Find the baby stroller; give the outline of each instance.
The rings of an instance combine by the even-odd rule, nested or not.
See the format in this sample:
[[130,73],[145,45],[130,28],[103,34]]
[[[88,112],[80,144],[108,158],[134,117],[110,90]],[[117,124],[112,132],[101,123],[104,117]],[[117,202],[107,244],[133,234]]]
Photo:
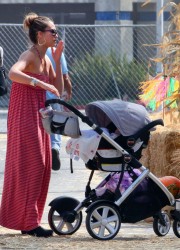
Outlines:
[[[180,200],[176,199],[160,181],[145,167],[139,161],[141,155],[141,151],[147,146],[150,136],[150,132],[157,125],[163,125],[163,121],[160,119],[153,121],[149,119],[147,111],[142,105],[126,102],[120,100],[92,102],[85,107],[86,116],[75,108],[62,100],[52,99],[45,102],[46,107],[54,103],[58,103],[66,107],[71,111],[64,120],[60,118],[58,123],[57,114],[54,120],[51,112],[50,125],[51,132],[67,135],[66,123],[71,118],[81,118],[83,122],[89,125],[97,134],[101,136],[97,151],[95,153],[93,158],[88,160],[84,165],[91,171],[89,179],[86,187],[84,200],[79,201],[73,197],[68,197],[64,196],[56,198],[50,202],[50,208],[48,216],[49,225],[54,232],[59,235],[70,235],[76,232],[80,228],[82,221],[82,211],[85,207],[87,213],[86,220],[86,228],[89,234],[94,238],[100,240],[109,240],[114,238],[120,230],[121,223],[136,223],[149,217],[153,216],[153,228],[155,233],[159,236],[164,236],[169,232],[171,225],[170,216],[161,209],[167,205],[172,207],[171,216],[173,219],[173,230],[176,236],[180,238]],[[102,195],[97,196],[97,190],[101,189],[113,176],[118,174],[119,177],[116,188],[113,192],[107,189]],[[108,175],[95,189],[91,189],[90,184],[95,171],[107,171]],[[122,193],[120,188],[123,178],[126,173],[131,177],[131,183]],[[121,132],[113,140],[101,127],[108,129],[113,135],[117,130]],[[76,129],[77,134],[73,136],[81,138],[81,131]],[[113,156],[106,154],[107,150],[111,151]],[[141,171],[138,175],[136,170]],[[104,150],[105,154],[101,154]]]

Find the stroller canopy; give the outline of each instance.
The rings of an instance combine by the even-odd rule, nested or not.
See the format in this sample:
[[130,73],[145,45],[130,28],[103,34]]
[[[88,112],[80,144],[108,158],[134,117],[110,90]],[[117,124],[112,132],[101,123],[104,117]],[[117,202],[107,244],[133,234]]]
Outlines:
[[151,120],[148,115],[148,113],[144,106],[137,104],[129,102],[118,100],[114,100],[110,101],[98,101],[87,104],[85,108],[86,115],[88,116],[91,121],[100,127],[107,127],[111,121],[112,122],[115,123],[114,124],[123,136],[129,136],[134,134],[139,130],[149,123],[151,122]]

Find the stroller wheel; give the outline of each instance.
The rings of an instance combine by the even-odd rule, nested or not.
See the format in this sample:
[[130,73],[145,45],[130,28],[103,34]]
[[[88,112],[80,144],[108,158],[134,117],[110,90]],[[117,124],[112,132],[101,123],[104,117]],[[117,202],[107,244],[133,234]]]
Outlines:
[[94,238],[100,240],[108,240],[112,239],[116,236],[119,231],[121,224],[121,219],[120,214],[117,207],[113,204],[101,201],[93,205],[92,205],[87,213],[86,222],[86,227],[89,234]]
[[82,214],[81,210],[78,214],[74,211],[69,209],[65,210],[58,211],[52,206],[49,211],[48,217],[48,221],[51,228],[56,234],[61,235],[71,235],[77,231],[81,225],[82,221]]
[[174,220],[173,223],[173,230],[175,235],[179,238],[180,238],[180,221],[178,220]]
[[156,235],[160,236],[164,236],[169,232],[171,225],[171,223],[170,218],[168,214],[164,212],[163,212],[159,215],[162,217],[155,217],[153,223],[153,229],[156,234]]

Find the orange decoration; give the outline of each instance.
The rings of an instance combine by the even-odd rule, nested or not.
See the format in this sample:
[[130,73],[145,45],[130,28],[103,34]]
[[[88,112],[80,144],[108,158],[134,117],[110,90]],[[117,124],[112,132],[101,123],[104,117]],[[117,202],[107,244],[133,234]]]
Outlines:
[[172,193],[175,198],[179,198],[178,197],[180,194],[180,180],[178,178],[171,176],[166,176],[159,178],[159,179],[169,191],[170,192]]

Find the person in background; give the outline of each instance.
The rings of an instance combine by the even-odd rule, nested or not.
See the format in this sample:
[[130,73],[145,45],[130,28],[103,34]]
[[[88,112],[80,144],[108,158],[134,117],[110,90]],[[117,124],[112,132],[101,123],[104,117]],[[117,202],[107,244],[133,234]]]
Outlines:
[[3,49],[0,45],[0,67],[4,66],[3,65],[3,57],[4,51],[3,53]]
[[2,47],[0,45],[0,96],[5,96],[3,95],[7,94],[7,89],[8,91],[7,87],[6,76],[5,70],[3,66],[3,62],[4,52]]
[[46,51],[48,47],[54,47],[58,37],[57,31],[54,23],[50,18],[43,16],[39,16],[34,13],[30,13],[25,16],[23,24],[25,29],[28,33],[32,46],[27,50],[21,54],[18,60],[11,68],[9,72],[9,77],[12,81],[12,85],[8,112],[7,135],[7,147],[3,188],[0,213],[0,225],[9,229],[20,230],[22,234],[26,234],[39,237],[47,237],[52,236],[53,231],[40,226],[46,200],[51,173],[51,157],[50,138],[43,128],[39,110],[44,107],[46,99],[46,91],[49,91],[59,97],[63,91],[63,78],[60,64],[60,60],[64,46],[62,41],[59,42],[55,50],[52,51],[53,58],[56,65],[56,73],[54,70],[50,60],[46,55]]
[[[56,171],[60,169],[61,164],[60,157],[61,138],[61,135],[57,134],[51,134],[51,140],[52,158],[52,169]],[[68,73],[67,63],[65,58],[64,53],[62,53],[60,62],[61,62],[62,71],[64,83],[64,91],[62,95],[62,98],[66,101],[70,100],[72,96],[72,87],[70,79]],[[46,53],[49,58],[51,61],[54,68],[55,69],[57,68],[53,59],[52,52],[51,48],[48,48]],[[57,98],[55,95],[48,91],[47,90],[46,95],[47,100]],[[53,104],[53,109],[60,110],[61,108],[62,107],[58,104]]]

